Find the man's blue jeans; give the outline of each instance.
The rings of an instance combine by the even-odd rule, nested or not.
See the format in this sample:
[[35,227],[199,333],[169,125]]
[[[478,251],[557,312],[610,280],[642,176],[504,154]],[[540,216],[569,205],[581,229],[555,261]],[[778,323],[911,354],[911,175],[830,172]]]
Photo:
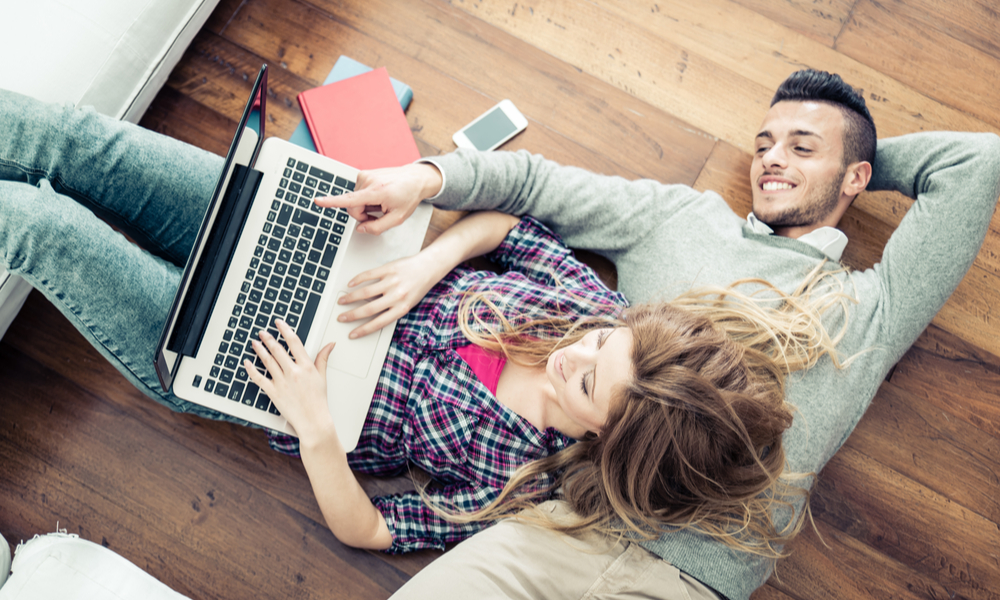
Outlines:
[[[150,397],[172,409],[217,419],[235,420],[162,391],[153,366],[155,348],[189,254],[222,168],[223,158],[128,123],[119,122],[89,110],[46,104],[0,89],[0,257],[6,267],[43,293],[130,382]],[[108,222],[127,234],[139,247],[108,226]]]

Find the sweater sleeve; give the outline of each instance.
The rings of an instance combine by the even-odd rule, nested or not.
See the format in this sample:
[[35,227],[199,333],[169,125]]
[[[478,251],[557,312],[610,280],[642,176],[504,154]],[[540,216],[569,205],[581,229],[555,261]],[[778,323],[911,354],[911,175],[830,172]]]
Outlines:
[[[372,497],[372,502],[384,517],[394,542],[386,551],[390,553],[401,553],[430,548],[444,550],[447,543],[460,541],[487,527],[491,522],[456,523],[442,517],[426,504],[417,492]],[[453,512],[470,512],[487,506],[498,494],[500,490],[461,483],[427,490],[428,499],[438,507]]]
[[991,133],[977,134],[933,132],[913,134],[879,141],[874,173],[869,190],[896,190],[916,200],[886,244],[881,262],[872,268],[878,279],[881,302],[879,307],[884,325],[882,340],[892,340],[891,359],[894,363],[930,322],[959,284],[971,266],[985,237],[1000,190],[1000,138]]
[[518,216],[529,214],[559,234],[569,247],[592,250],[614,260],[615,256],[636,246],[682,204],[695,201],[700,194],[686,185],[667,185],[651,180],[628,181],[620,177],[600,175],[579,168],[563,166],[527,152],[482,152],[460,150],[452,153],[422,160],[436,165],[444,176],[444,188],[430,202],[442,208],[461,210],[497,210]]

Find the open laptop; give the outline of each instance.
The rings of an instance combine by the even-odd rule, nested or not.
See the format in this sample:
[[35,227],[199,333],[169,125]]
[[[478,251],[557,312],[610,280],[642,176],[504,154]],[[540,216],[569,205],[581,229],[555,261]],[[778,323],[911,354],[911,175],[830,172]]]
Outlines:
[[[362,323],[341,324],[335,316],[355,307],[335,303],[347,290],[346,283],[359,272],[420,251],[433,209],[423,204],[406,223],[378,236],[354,233],[356,222],[343,210],[319,207],[311,199],[353,191],[358,170],[275,137],[263,140],[266,117],[267,65],[258,74],[159,341],[154,363],[162,387],[183,399],[274,430],[296,434],[267,397],[248,377],[242,362],[248,357],[263,369],[250,344],[263,327],[278,337],[273,319],[282,318],[298,333],[311,357],[329,342],[336,342],[327,371],[329,405],[342,443],[348,452],[356,446],[396,323],[358,340],[349,340],[348,333]],[[259,97],[258,134],[246,124]]]

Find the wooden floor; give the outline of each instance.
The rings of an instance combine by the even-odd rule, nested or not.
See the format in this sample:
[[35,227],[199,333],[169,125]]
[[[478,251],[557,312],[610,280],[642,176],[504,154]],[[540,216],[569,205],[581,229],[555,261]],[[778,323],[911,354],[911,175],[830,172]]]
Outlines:
[[[603,173],[681,183],[721,192],[742,215],[749,209],[749,148],[775,87],[792,71],[805,65],[838,72],[864,92],[882,137],[932,128],[1000,132],[1000,20],[993,0],[635,0],[494,2],[489,0],[223,0],[149,109],[142,125],[216,152],[225,152],[253,77],[262,62],[270,63],[269,134],[288,137],[301,119],[295,94],[322,82],[340,54],[387,70],[415,90],[407,117],[424,156],[450,151],[452,133],[501,98],[511,98],[529,118],[528,130],[508,144]],[[270,451],[261,432],[171,413],[133,390],[38,293],[33,293],[0,345],[0,531],[12,542],[60,527],[110,547],[183,594],[198,598],[385,598],[437,554],[392,557],[345,548],[326,530],[300,463]],[[1000,222],[995,218],[984,249],[956,294],[887,381],[849,442],[823,471],[812,506],[819,534],[807,527],[770,583],[755,594],[756,599],[1000,598]],[[904,198],[884,194],[860,196],[842,224],[851,239],[845,259],[853,267],[869,267],[910,203]],[[400,482],[367,481],[369,491],[394,488]],[[435,224],[446,227],[451,215],[439,214]]]

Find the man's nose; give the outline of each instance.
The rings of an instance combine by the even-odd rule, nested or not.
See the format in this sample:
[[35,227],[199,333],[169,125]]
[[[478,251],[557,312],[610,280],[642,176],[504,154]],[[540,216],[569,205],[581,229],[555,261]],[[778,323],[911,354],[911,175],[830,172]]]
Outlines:
[[765,167],[772,166],[785,167],[787,163],[786,153],[782,144],[775,144],[763,154],[762,160]]

